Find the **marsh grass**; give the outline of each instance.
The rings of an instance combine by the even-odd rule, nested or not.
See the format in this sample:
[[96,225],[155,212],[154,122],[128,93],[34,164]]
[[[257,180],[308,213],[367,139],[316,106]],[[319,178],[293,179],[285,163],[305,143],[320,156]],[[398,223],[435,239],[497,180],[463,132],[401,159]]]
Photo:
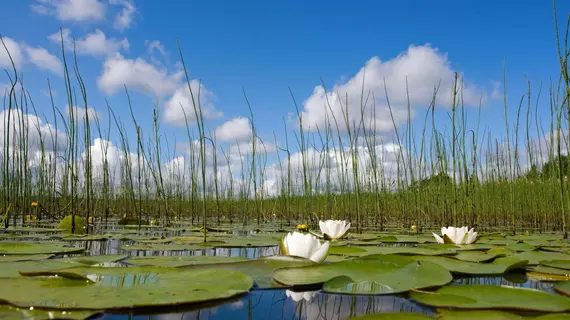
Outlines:
[[[350,105],[348,95],[337,92],[337,106],[326,98],[324,128],[307,128],[293,92],[289,91],[299,119],[294,129],[283,118],[285,145],[279,145],[275,131],[273,137],[277,151],[277,164],[271,168],[267,165],[267,143],[258,134],[252,106],[244,89],[244,100],[249,110],[250,140],[246,151],[238,142],[233,150],[219,143],[205,122],[199,93],[192,86],[180,45],[179,51],[192,106],[180,106],[185,116],[188,155],[182,165],[175,162],[169,140],[161,131],[158,101],[155,106],[151,128],[142,128],[135,115],[127,87],[125,95],[135,133],[135,146],[127,137],[132,134],[107,102],[107,125],[89,112],[87,94],[76,59],[69,65],[63,42],[61,49],[67,105],[64,112],[54,104],[51,81],[47,82],[50,93],[53,130],[46,133],[26,115],[40,117],[15,65],[6,72],[10,85],[4,93],[1,197],[4,227],[28,223],[26,215],[36,216],[38,225],[72,215],[104,223],[112,217],[135,221],[140,226],[156,221],[163,225],[172,225],[183,220],[201,226],[205,242],[209,224],[259,225],[278,222],[281,228],[299,222],[308,222],[315,228],[319,219],[350,219],[356,232],[391,229],[406,230],[414,223],[420,230],[437,229],[444,225],[470,225],[482,230],[537,231],[558,230],[567,235],[568,212],[570,208],[568,149],[570,121],[570,77],[568,73],[568,23],[563,39],[559,34],[555,5],[554,20],[560,66],[559,80],[549,82],[548,106],[541,104],[542,83],[534,93],[531,82],[516,104],[507,100],[505,68],[503,81],[504,137],[494,136],[489,128],[481,128],[481,104],[476,110],[463,105],[463,80],[455,73],[451,93],[441,92],[439,86],[434,87],[432,101],[426,109],[421,127],[414,127],[409,93],[415,89],[406,87],[408,100],[406,124],[401,127],[397,124],[385,83],[383,92],[393,125],[393,137],[377,135],[376,95],[382,93],[365,91],[363,74],[360,105]],[[122,154],[119,173],[108,160],[111,131],[115,132]],[[269,194],[266,185],[269,169],[276,171],[277,194]],[[436,102],[440,94],[450,94],[450,109],[441,111]],[[436,123],[436,114],[448,112],[449,124]],[[476,127],[467,127],[468,113],[477,115]],[[539,109],[550,110],[550,117],[543,122]],[[390,167],[387,147],[393,148],[394,164]],[[39,141],[29,141],[30,131],[36,131]],[[351,110],[359,110],[358,122],[351,117]],[[288,131],[292,129],[296,143],[296,151]],[[93,139],[99,139],[100,150],[94,149]],[[41,203],[36,209],[29,206],[33,200]],[[65,133],[65,137],[57,136],[58,129]],[[94,153],[101,154],[101,159],[94,159]]]

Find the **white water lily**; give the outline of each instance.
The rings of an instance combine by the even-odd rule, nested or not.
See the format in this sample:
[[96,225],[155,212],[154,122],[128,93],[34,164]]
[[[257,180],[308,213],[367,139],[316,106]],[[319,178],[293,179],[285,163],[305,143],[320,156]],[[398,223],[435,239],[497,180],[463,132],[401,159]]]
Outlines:
[[286,296],[292,299],[293,301],[298,302],[302,300],[303,299],[308,302],[310,302],[315,296],[317,292],[317,291],[297,292],[289,290],[286,290]]
[[330,242],[326,241],[322,245],[318,238],[310,234],[305,234],[297,232],[289,233],[281,242],[281,249],[283,255],[295,256],[305,258],[317,263],[323,262],[326,258],[329,250]]
[[349,229],[351,224],[344,220],[327,220],[325,221],[319,221],[319,226],[322,233],[325,238],[334,239],[340,239],[345,236]]
[[472,244],[477,240],[477,232],[474,232],[473,228],[470,229],[466,225],[460,228],[452,227],[443,227],[441,230],[442,237],[434,233],[433,234],[437,242],[441,244],[446,243],[461,245]]

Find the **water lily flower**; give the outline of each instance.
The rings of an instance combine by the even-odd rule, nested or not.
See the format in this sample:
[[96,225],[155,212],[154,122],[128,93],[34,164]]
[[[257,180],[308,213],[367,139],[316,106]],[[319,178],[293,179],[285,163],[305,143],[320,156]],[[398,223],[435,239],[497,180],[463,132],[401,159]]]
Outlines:
[[298,302],[303,299],[308,302],[312,300],[315,296],[317,292],[315,291],[300,292],[296,292],[291,290],[286,290],[286,296],[292,299],[293,301]]
[[441,244],[445,243],[461,245],[470,244],[474,243],[477,239],[477,232],[474,232],[474,228],[468,229],[467,225],[460,228],[452,227],[447,227],[449,228],[444,227],[441,229],[442,237],[441,237],[434,233],[433,234],[437,242]]
[[35,201],[31,203],[31,206],[34,207],[38,207],[39,203],[36,201]]
[[298,232],[294,232],[292,233],[288,233],[286,237],[281,241],[281,250],[283,255],[295,256],[305,258],[317,263],[323,262],[326,258],[329,250],[330,242],[326,241],[322,245],[319,239],[311,234],[305,234]]
[[417,229],[417,227],[415,224],[411,226],[411,230],[414,231],[418,230]]
[[27,222],[31,221],[31,216],[30,215],[26,215],[25,219],[26,221]]
[[351,224],[346,222],[345,220],[328,220],[324,221],[319,221],[319,226],[324,238],[328,240],[339,239],[343,238],[347,233],[349,229]]
[[306,232],[310,229],[309,228],[307,224],[298,224],[296,227],[298,231],[305,232]]

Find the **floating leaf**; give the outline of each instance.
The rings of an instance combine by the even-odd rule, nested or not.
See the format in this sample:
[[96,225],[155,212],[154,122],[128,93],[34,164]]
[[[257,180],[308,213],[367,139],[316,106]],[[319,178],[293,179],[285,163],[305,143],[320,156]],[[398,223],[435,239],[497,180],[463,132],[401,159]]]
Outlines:
[[84,265],[93,266],[99,264],[106,263],[110,263],[120,261],[126,259],[129,255],[97,255],[93,256],[83,256],[70,258],[56,259],[63,261],[76,262]]
[[542,261],[539,261],[540,265],[561,269],[570,270],[570,260],[546,260]]
[[525,243],[514,243],[516,244],[511,244],[504,246],[508,249],[510,249],[514,251],[531,251],[536,250],[536,247],[532,245]]
[[0,255],[0,262],[11,262],[30,261],[38,261],[47,259],[53,256],[54,255],[48,254],[39,254],[35,255]]
[[478,320],[482,319],[489,320],[522,320],[526,318],[524,318],[516,314],[503,311],[489,310],[474,310],[470,311],[456,310],[450,310],[442,309],[438,311],[438,319],[445,320]]
[[387,294],[403,292],[413,289],[432,287],[444,285],[452,281],[452,276],[448,271],[432,263],[417,262],[408,257],[395,255],[369,255],[361,258],[327,264],[322,264],[297,268],[288,268],[276,270],[273,274],[273,278],[280,283],[293,286],[306,285],[314,285],[325,283],[323,289],[327,292],[338,292],[352,294]]
[[48,254],[71,253],[79,253],[83,252],[84,248],[70,247],[65,247],[64,245],[55,243],[42,243],[20,242],[0,242],[0,255],[25,255]]
[[212,264],[231,263],[243,261],[246,259],[236,257],[208,256],[150,256],[148,257],[132,257],[124,261],[125,262],[133,265],[142,266],[172,267],[180,267],[205,264]]
[[531,272],[536,272],[538,273],[556,275],[570,277],[570,270],[561,269],[557,268],[540,265],[537,266],[532,268]]
[[372,314],[356,317],[352,317],[348,320],[433,320],[434,318],[417,313],[409,312],[393,312],[391,313],[384,313]]
[[570,260],[570,256],[562,253],[556,252],[532,251],[525,251],[523,252],[512,254],[511,257],[522,260],[528,260],[528,265],[538,265],[540,261],[547,260]]
[[48,319],[62,319],[81,320],[93,317],[99,314],[99,312],[93,311],[83,311],[79,310],[75,311],[50,310],[40,309],[35,309],[31,310],[28,308],[20,308],[8,305],[0,305],[0,319],[27,319],[31,320]]
[[[240,272],[216,269],[183,271],[174,268],[175,272],[161,273],[153,276],[151,281],[145,281],[137,283],[130,287],[124,287],[122,281],[97,283],[96,284],[62,278],[33,278],[25,277],[0,279],[0,299],[18,307],[38,307],[70,310],[75,309],[103,310],[120,308],[153,307],[193,303],[229,298],[249,291],[253,283],[252,278]],[[146,279],[145,274],[141,274],[137,279]],[[99,268],[107,271],[114,268]]]
[[219,269],[234,270],[242,272],[251,276],[255,282],[256,288],[263,289],[282,287],[284,286],[273,281],[272,274],[276,269],[301,267],[313,265],[316,263],[306,259],[286,256],[274,256],[270,257],[233,263],[229,263],[208,265],[202,265],[190,266],[183,268],[186,270],[195,270],[210,269],[214,268]]
[[477,241],[480,244],[486,244],[498,246],[499,245],[510,245],[518,243],[518,241],[517,240],[507,239],[486,239],[482,238]]
[[505,256],[504,254],[496,254],[477,251],[460,251],[456,254],[454,255],[449,257],[451,258],[463,261],[474,262],[486,262],[496,259],[494,258]]
[[429,261],[438,264],[453,273],[477,275],[482,275],[503,274],[509,271],[517,269],[523,269],[527,266],[527,261],[509,257],[503,258],[497,258],[493,261],[488,263],[477,263],[457,260],[445,257],[415,256],[413,258],[420,261]]
[[329,250],[329,255],[359,255],[366,254],[368,251],[366,249],[358,247],[352,246],[331,246]]
[[452,254],[456,252],[447,248],[441,249],[435,249],[420,247],[366,247],[367,254],[387,254],[410,255],[422,255],[431,256]]
[[443,287],[434,292],[411,292],[410,298],[422,304],[435,307],[467,309],[498,309],[519,310],[549,312],[564,312],[570,310],[570,299],[562,296],[556,295],[533,289],[519,288],[491,285],[472,285],[468,286],[451,286]]
[[215,247],[229,248],[238,247],[270,247],[279,245],[280,237],[258,237],[252,236],[250,237],[242,237],[220,238],[217,239],[220,240],[224,242],[224,243],[216,245]]

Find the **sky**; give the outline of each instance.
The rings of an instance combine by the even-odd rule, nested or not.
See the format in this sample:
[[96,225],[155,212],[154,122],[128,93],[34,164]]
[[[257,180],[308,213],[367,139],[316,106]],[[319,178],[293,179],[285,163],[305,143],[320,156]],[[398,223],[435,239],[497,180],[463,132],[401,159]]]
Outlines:
[[[473,128],[480,102],[483,125],[498,138],[505,134],[503,102],[503,66],[505,70],[509,121],[513,123],[521,96],[527,92],[527,76],[532,84],[534,98],[542,82],[543,94],[538,114],[548,120],[549,108],[546,94],[549,80],[558,78],[559,69],[554,28],[552,2],[543,0],[520,0],[515,7],[508,1],[481,0],[455,1],[315,1],[216,1],[54,0],[8,1],[0,14],[0,33],[33,100],[44,131],[53,130],[53,118],[47,83],[49,78],[56,107],[63,109],[68,104],[64,85],[61,44],[63,39],[69,65],[73,64],[73,39],[79,70],[87,90],[87,105],[106,128],[111,120],[107,111],[106,100],[125,129],[132,146],[136,141],[136,133],[127,102],[125,86],[129,92],[135,117],[146,138],[152,135],[153,110],[157,107],[161,131],[171,148],[187,141],[183,107],[192,130],[195,126],[189,91],[180,61],[179,44],[194,91],[199,89],[207,129],[229,153],[236,144],[246,150],[250,139],[248,100],[252,111],[257,133],[267,147],[269,164],[275,164],[277,146],[285,147],[285,131],[294,150],[297,123],[296,102],[306,129],[313,132],[325,126],[325,106],[328,99],[335,116],[342,116],[338,101],[344,102],[347,94],[351,122],[359,119],[363,78],[365,91],[375,93],[375,118],[370,103],[365,119],[374,124],[378,134],[385,143],[394,142],[394,131],[384,91],[386,85],[397,126],[403,126],[407,119],[407,83],[414,127],[420,129],[435,86],[439,84],[437,127],[443,130],[449,126],[450,95],[454,72],[459,72],[463,80],[463,99],[469,113],[468,122]],[[570,1],[557,1],[559,25],[564,29]],[[4,50],[0,50],[0,67],[12,74],[10,61]],[[116,125],[111,121],[111,142],[120,150]],[[5,88],[10,81],[4,73],[0,78],[0,88]],[[80,96],[79,87],[73,76],[75,93]],[[74,105],[86,107],[80,98]]]

